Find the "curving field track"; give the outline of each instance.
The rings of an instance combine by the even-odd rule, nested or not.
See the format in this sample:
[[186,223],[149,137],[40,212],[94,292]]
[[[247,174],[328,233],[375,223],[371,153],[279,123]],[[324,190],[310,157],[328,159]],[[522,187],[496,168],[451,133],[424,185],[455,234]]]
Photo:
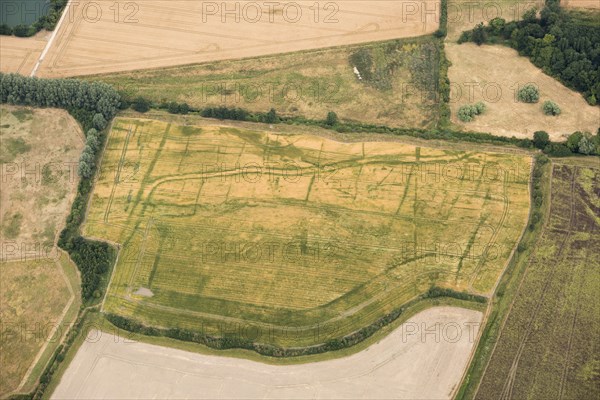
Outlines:
[[286,52],[422,35],[434,32],[439,27],[440,0],[410,1],[393,1],[389,0],[320,2],[311,1],[283,2],[209,2],[177,0],[168,1],[148,0],[121,3],[107,0],[74,2],[69,7],[67,16],[60,27],[55,40],[37,72],[39,76],[51,77],[93,74],[178,65]]

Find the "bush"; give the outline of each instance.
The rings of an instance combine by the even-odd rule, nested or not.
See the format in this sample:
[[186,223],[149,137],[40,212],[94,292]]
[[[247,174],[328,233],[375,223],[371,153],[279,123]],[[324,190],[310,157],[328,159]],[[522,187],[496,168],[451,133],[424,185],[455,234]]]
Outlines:
[[188,114],[188,113],[190,110],[190,108],[188,104],[184,102],[179,105],[179,113],[182,114]]
[[552,101],[545,101],[543,104],[543,111],[545,115],[549,115],[556,116],[560,115],[561,111],[558,105]]
[[535,85],[531,84],[527,84],[521,88],[518,92],[518,100],[522,102],[529,103],[537,103],[539,100],[539,91]]
[[460,107],[457,115],[460,120],[464,122],[468,122],[472,121],[475,116],[483,113],[486,109],[486,105],[482,102],[479,102],[473,105],[465,105]]
[[577,131],[572,134],[569,137],[566,144],[569,149],[573,152],[579,152],[579,143],[582,137],[583,137],[583,133],[579,131]]
[[0,35],[12,35],[13,33],[13,29],[7,25],[5,24],[1,24],[0,27]]
[[264,121],[266,123],[270,123],[270,124],[278,122],[279,118],[278,117],[275,109],[273,108],[272,107],[266,115],[265,114]]
[[487,41],[487,33],[483,25],[483,23],[479,23],[473,30],[472,35],[472,39],[477,45],[481,45]]
[[550,142],[549,136],[547,132],[543,131],[535,131],[533,137],[533,143],[536,148],[540,149],[544,149]]
[[560,143],[551,143],[546,146],[543,150],[545,154],[556,157],[565,157],[571,155],[572,155],[572,153],[569,148],[565,145]]
[[179,106],[176,102],[172,102],[168,104],[167,108],[168,112],[174,114],[178,114],[180,109],[179,110]]
[[133,101],[132,106],[133,109],[138,112],[143,113],[147,112],[150,108],[150,102],[142,97],[138,97]]
[[31,29],[28,25],[18,25],[14,27],[13,32],[15,36],[20,37],[27,37],[31,36],[35,34],[35,30]]
[[92,123],[95,129],[98,130],[103,130],[106,126],[107,122],[103,115],[101,113],[97,113],[93,116],[92,121]]
[[579,153],[587,155],[596,154],[596,145],[592,139],[589,134],[583,134],[580,140],[578,145],[578,149]]
[[326,124],[329,126],[333,126],[337,125],[339,121],[336,113],[332,111],[331,111],[327,113]]

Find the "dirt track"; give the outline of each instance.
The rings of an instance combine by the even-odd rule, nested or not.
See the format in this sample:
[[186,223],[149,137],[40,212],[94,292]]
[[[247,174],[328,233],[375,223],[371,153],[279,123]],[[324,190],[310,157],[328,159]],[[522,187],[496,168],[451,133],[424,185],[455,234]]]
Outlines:
[[[120,339],[104,332],[93,341],[84,343],[66,372],[52,397],[56,399],[161,398],[370,398],[450,398],[461,377],[471,352],[482,316],[480,312],[452,307],[436,307],[419,313],[379,342],[363,351],[345,358],[310,364],[283,366],[268,365],[247,360],[203,355]],[[433,334],[437,322],[439,334]]]
[[19,73],[27,76],[31,73],[47,42],[48,33],[44,31],[31,38],[20,38],[12,36],[0,36],[0,72],[7,73]]
[[78,2],[67,9],[68,14],[37,74],[42,77],[73,76],[178,65],[235,58],[239,58],[317,48],[423,35],[435,31],[439,25],[440,0],[413,1],[393,0],[318,2],[302,0],[294,2],[227,2],[227,8],[220,2],[196,2],[181,0],[147,0],[140,2],[116,3],[112,0]]

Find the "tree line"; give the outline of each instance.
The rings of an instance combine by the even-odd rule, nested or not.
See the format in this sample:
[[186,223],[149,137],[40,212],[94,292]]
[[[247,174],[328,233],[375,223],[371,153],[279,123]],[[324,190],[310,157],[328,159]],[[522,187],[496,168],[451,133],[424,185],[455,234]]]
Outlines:
[[507,22],[502,18],[495,18],[489,21],[487,26],[480,24],[470,31],[463,32],[458,43],[472,41],[479,45],[485,43],[500,43],[508,45],[517,50],[519,54],[527,57],[547,74],[556,78],[568,87],[581,93],[590,105],[597,105],[600,99],[600,23],[594,14],[588,15],[578,12],[562,9],[558,0],[546,0],[545,6],[541,11],[538,19],[536,9],[528,10],[520,21]]
[[101,286],[107,272],[115,259],[115,250],[108,244],[87,239],[81,236],[79,230],[84,218],[86,205],[92,188],[92,177],[98,161],[100,151],[106,138],[105,129],[116,113],[120,105],[120,97],[117,91],[110,85],[98,82],[89,82],[72,79],[43,79],[12,74],[0,74],[0,102],[18,105],[42,107],[65,108],[82,126],[86,135],[86,143],[80,158],[78,172],[81,177],[66,225],[59,237],[58,246],[67,251],[81,272],[82,278],[82,297],[85,303],[101,297]]

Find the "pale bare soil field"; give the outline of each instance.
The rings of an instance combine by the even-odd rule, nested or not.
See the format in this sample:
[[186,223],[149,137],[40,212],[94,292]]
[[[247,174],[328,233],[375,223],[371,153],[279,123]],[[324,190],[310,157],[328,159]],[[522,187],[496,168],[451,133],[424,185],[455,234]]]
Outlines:
[[74,197],[78,181],[77,166],[79,155],[83,148],[83,135],[74,119],[64,110],[4,106],[0,108],[0,161],[3,165],[0,187],[0,241],[3,245],[0,255],[0,261],[21,259],[24,251],[45,255],[52,250],[58,233],[62,228]]
[[264,364],[249,360],[203,355],[133,341],[102,332],[92,332],[71,363],[52,397],[56,399],[165,398],[208,398],[212,399],[237,398],[372,398],[441,399],[450,398],[460,379],[474,345],[482,318],[481,312],[453,307],[435,307],[417,314],[386,337],[366,350],[344,358],[309,364],[280,366]]
[[418,36],[434,32],[439,26],[440,0],[427,0],[422,2],[381,0],[373,1],[356,1],[344,0],[333,2],[302,1],[272,5],[268,3],[243,1],[225,5],[221,2],[207,2],[146,0],[141,2],[117,3],[111,0],[74,2],[67,10],[68,14],[58,31],[56,39],[40,67],[37,75],[47,77],[72,76],[151,68],[255,56],[398,38]]
[[47,42],[48,32],[41,32],[35,36],[30,38],[20,38],[12,36],[8,36],[0,35],[0,72],[7,73],[19,73],[27,76],[31,73]]
[[[546,130],[553,140],[560,140],[577,130],[595,133],[600,125],[600,108],[588,105],[580,94],[569,89],[553,78],[545,74],[525,57],[520,57],[516,51],[504,46],[476,45],[472,43],[457,44],[446,43],[447,58],[453,63],[449,70],[449,77],[452,84],[451,99],[452,122],[468,130],[487,132],[502,136],[531,137],[536,130]],[[486,112],[467,123],[461,122],[457,117],[457,112],[460,106],[474,103],[482,100],[487,106]],[[538,103],[528,104],[516,101],[517,88],[531,82],[539,88],[540,98]],[[543,115],[542,105],[545,100],[552,100],[560,106],[562,112],[558,117]]]

